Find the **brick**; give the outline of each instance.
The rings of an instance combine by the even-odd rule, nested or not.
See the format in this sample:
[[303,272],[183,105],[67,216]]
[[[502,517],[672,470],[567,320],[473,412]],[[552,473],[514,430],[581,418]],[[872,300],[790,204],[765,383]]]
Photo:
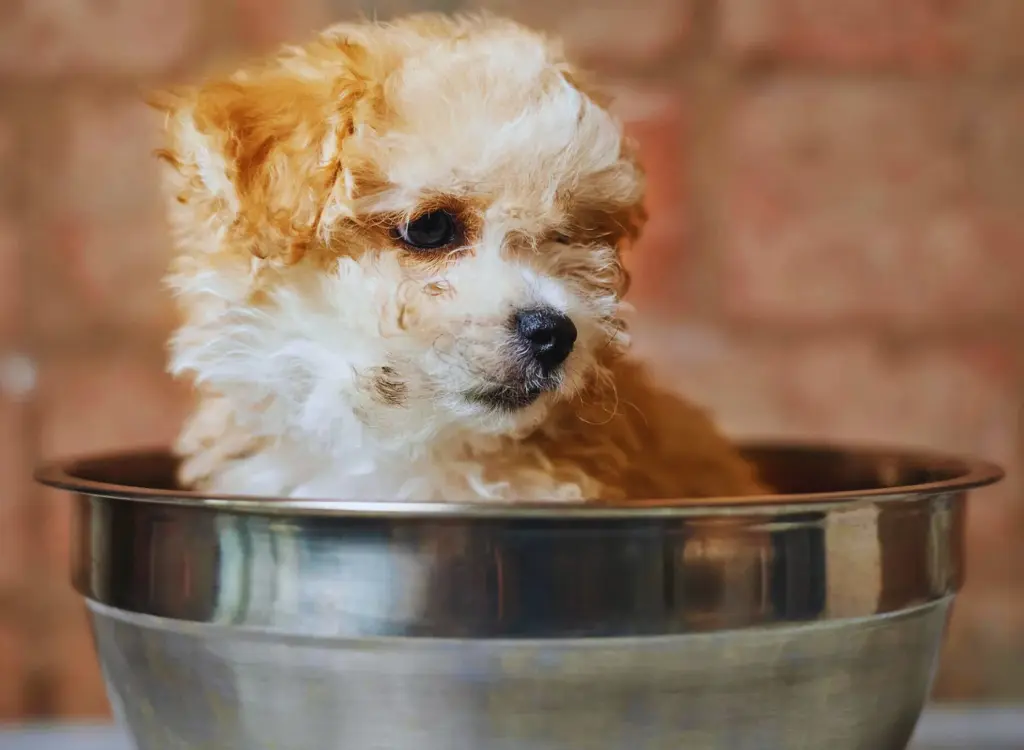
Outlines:
[[52,168],[53,215],[46,220],[46,251],[34,260],[38,269],[34,277],[41,288],[33,290],[32,318],[35,330],[42,336],[56,338],[101,329],[141,331],[164,337],[172,322],[172,301],[160,283],[171,256],[171,239],[166,225],[158,178],[158,165],[152,153],[157,144],[157,115],[135,99],[74,97],[65,103],[62,111],[70,130],[66,157],[56,158]]
[[722,39],[727,50],[740,58],[816,62],[859,68],[891,66],[908,66],[918,68],[947,68],[957,64],[963,55],[962,26],[967,0],[766,0],[720,0]]
[[[0,603],[3,599],[3,591],[16,589],[25,577],[28,551],[32,542],[28,537],[27,516],[28,470],[29,455],[24,444],[25,425],[24,410],[6,389],[0,378]],[[0,604],[0,616],[3,608]]]
[[1009,215],[1017,213],[1024,191],[1024,98],[1018,85],[1013,82],[986,88],[971,102],[975,111],[985,113],[971,118],[971,126],[967,131],[973,154],[974,182],[983,198],[991,205]]
[[1019,635],[1024,627],[1024,585],[988,591],[968,587],[957,597],[941,656],[934,694],[936,700],[981,703],[1017,703],[1024,699],[1024,676],[1020,667],[1024,662],[1024,648]]
[[95,72],[134,76],[161,72],[175,65],[185,57],[193,45],[202,5],[199,0],[15,0],[0,5],[0,72],[29,77]]
[[[1011,200],[997,201],[975,174],[979,148],[973,143],[974,110],[942,87],[878,82],[812,82],[783,78],[740,96],[727,129],[721,208],[718,212],[725,309],[738,319],[800,325],[855,321],[910,326],[955,324],[1017,316],[1024,310],[1020,289],[1024,287],[1024,221]],[[1006,177],[1019,204],[1021,177]]]
[[24,444],[24,410],[7,392],[0,377],[0,723],[25,719],[26,705],[24,689],[27,669],[25,656],[29,649],[24,607],[24,595],[30,567],[30,556],[33,543],[28,515],[28,456]]
[[155,348],[148,350],[137,349],[60,354],[40,362],[38,395],[41,424],[41,453],[47,457],[166,444],[174,437],[188,406],[188,390],[165,374],[163,353]]
[[625,262],[632,275],[632,284],[628,299],[644,311],[677,312],[686,307],[685,295],[680,295],[685,274],[687,245],[689,230],[689,216],[685,209],[687,187],[686,176],[688,167],[685,146],[687,139],[687,116],[680,97],[673,92],[653,90],[620,92],[616,102],[615,111],[625,122],[627,133],[637,141],[640,159],[646,172],[646,191],[645,206],[648,212],[648,221],[639,242],[626,255]]
[[0,192],[7,200],[16,186],[11,178],[12,165],[17,156],[17,128],[11,113],[5,111],[0,113],[0,164],[5,168],[2,176],[3,182],[0,182]]
[[894,69],[927,72],[957,70],[992,72],[1018,69],[1024,61],[1024,5],[1017,0],[770,0],[719,0],[722,44],[733,57],[749,62],[782,62],[829,66],[848,69]]
[[59,200],[80,211],[108,219],[124,219],[126,215],[160,213],[158,180],[158,162],[152,153],[161,143],[159,132],[161,116],[143,103],[138,96],[108,96],[79,94],[70,96],[62,103],[61,116],[68,129],[67,155],[59,177]]
[[141,332],[155,339],[163,338],[171,328],[173,316],[171,299],[160,283],[166,263],[169,239],[163,224],[155,218],[149,223],[133,219],[123,225],[70,221],[55,226],[55,236],[50,248],[54,256],[40,285],[45,296],[35,289],[33,316],[37,330],[44,338],[59,341],[81,334],[100,331],[122,336],[126,331]]
[[[25,720],[24,680],[25,676],[24,659],[26,648],[22,630],[12,618],[12,612],[3,610],[0,606],[0,681],[0,726],[7,724]],[[0,602],[4,601],[6,593],[0,590]]]
[[411,13],[424,12],[455,13],[471,8],[475,4],[470,0],[330,0],[333,7],[349,16],[354,15],[360,12],[383,21]]
[[349,19],[359,13],[359,4],[350,0],[233,0],[236,29],[245,47],[255,51],[269,50],[284,42],[299,42],[315,31],[333,22]]
[[731,334],[712,327],[664,326],[642,321],[635,324],[636,354],[677,383],[682,390],[710,406],[730,432],[743,435],[769,435],[902,443],[980,453],[1008,463],[1016,458],[1019,400],[1016,359],[996,343],[930,345],[926,342],[890,344],[862,334],[795,337],[771,337]]
[[972,0],[968,5],[969,13],[965,22],[965,43],[970,54],[972,67],[979,72],[995,72],[1020,68],[1024,63],[1024,5],[1017,0]]
[[5,113],[0,112],[0,347],[11,342],[20,330],[23,282],[22,273],[22,251],[19,227],[11,204],[15,193],[19,187],[20,178],[15,161],[15,128]]
[[644,69],[660,65],[672,59],[686,42],[692,26],[693,0],[643,0],[628,6],[614,0],[568,0],[564,2],[548,2],[544,0],[377,0],[303,0],[294,4],[282,0],[235,0],[241,32],[256,48],[266,48],[286,39],[298,39],[326,21],[351,20],[368,16],[384,20],[413,12],[463,12],[483,10],[512,18],[527,25],[563,36],[571,56],[589,66],[618,69],[625,67]]
[[109,719],[110,709],[83,598],[69,585],[66,569],[57,574],[34,579],[18,603],[19,615],[30,628],[31,636],[22,650],[20,661],[23,676],[33,680],[34,710],[61,721],[88,721]]
[[21,245],[20,236],[12,218],[0,215],[0,346],[15,339],[21,327],[22,295],[23,285]]
[[547,0],[469,0],[461,5],[463,9],[480,8],[504,15],[537,28],[558,34],[565,39],[567,49],[574,58],[591,67],[618,70],[623,67],[646,69],[663,64],[677,54],[686,42],[691,28],[694,0],[639,0],[631,5],[614,0],[568,0],[564,3]]
[[0,723],[23,718],[24,709],[23,680],[25,676],[24,655],[28,647],[21,609],[22,593],[27,572],[28,552],[31,543],[26,526],[27,474],[26,469],[27,455],[24,449],[23,410],[0,385],[0,677]]
[[65,721],[88,721],[108,719],[112,715],[101,670],[99,664],[85,606],[81,599],[69,589],[54,608],[53,615],[56,627],[47,644],[47,669],[54,687],[51,706],[53,714]]

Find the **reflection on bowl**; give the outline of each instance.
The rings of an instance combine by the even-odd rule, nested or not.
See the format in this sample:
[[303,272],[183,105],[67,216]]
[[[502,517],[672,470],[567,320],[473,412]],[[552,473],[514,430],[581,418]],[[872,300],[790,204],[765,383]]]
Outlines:
[[949,607],[961,581],[964,502],[969,490],[997,481],[1002,473],[990,464],[914,452],[790,445],[745,447],[780,496],[582,506],[336,503],[202,496],[174,488],[175,459],[162,452],[117,455],[48,466],[37,472],[40,481],[73,491],[76,510],[75,584],[90,605],[98,648],[115,708],[137,738],[139,749],[300,750],[391,748],[398,750],[619,750],[623,748],[896,750],[906,746],[929,689]]

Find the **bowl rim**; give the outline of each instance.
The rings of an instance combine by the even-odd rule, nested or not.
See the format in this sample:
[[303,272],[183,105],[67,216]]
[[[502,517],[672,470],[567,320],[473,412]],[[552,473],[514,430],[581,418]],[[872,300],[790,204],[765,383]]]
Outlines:
[[91,497],[243,513],[286,516],[459,518],[473,517],[522,518],[526,517],[569,518],[649,517],[706,514],[742,514],[784,508],[807,511],[815,507],[884,502],[940,494],[957,493],[992,485],[1005,478],[1005,472],[999,465],[983,459],[931,450],[824,441],[761,440],[736,440],[737,447],[744,452],[773,452],[833,454],[938,472],[954,473],[953,477],[923,483],[850,490],[741,496],[645,500],[639,499],[622,502],[478,502],[358,500],[312,500],[283,497],[225,494],[141,487],[103,482],[75,476],[84,465],[108,461],[169,459],[173,454],[166,447],[113,452],[44,462],[34,471],[34,479],[43,485]]

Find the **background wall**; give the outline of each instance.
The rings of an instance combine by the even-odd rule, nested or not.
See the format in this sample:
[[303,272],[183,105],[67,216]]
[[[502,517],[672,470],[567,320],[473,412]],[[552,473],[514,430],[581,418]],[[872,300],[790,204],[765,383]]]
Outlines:
[[944,699],[1024,699],[1024,490],[1021,486],[1024,298],[1024,0],[508,0],[391,0],[362,4],[354,0],[7,0],[0,4],[0,719],[98,716],[107,710],[80,605],[66,585],[67,506],[62,497],[30,485],[27,469],[40,457],[169,440],[183,412],[183,393],[162,374],[162,344],[170,323],[166,297],[157,284],[169,251],[154,182],[154,116],[139,105],[139,87],[174,79],[302,35],[318,25],[375,9],[382,17],[412,9],[484,6],[566,34],[574,51],[614,83],[650,170],[652,223],[633,262],[639,341],[667,379],[713,408],[731,431],[903,442],[979,453],[1010,466],[1009,482],[979,497],[970,509],[968,586],[955,618],[937,692]]

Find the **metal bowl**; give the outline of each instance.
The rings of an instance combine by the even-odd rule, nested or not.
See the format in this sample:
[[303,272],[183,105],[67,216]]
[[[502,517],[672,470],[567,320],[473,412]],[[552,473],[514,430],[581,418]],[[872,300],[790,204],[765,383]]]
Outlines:
[[220,750],[572,750],[721,749],[896,750],[906,747],[929,691],[947,615],[962,579],[964,502],[969,490],[1000,480],[1001,470],[988,463],[913,452],[792,445],[750,445],[744,449],[781,496],[582,506],[337,503],[197,495],[174,488],[175,460],[163,452],[125,454],[47,466],[37,473],[41,482],[75,492],[74,584],[87,600],[113,705],[142,750],[205,748]]

